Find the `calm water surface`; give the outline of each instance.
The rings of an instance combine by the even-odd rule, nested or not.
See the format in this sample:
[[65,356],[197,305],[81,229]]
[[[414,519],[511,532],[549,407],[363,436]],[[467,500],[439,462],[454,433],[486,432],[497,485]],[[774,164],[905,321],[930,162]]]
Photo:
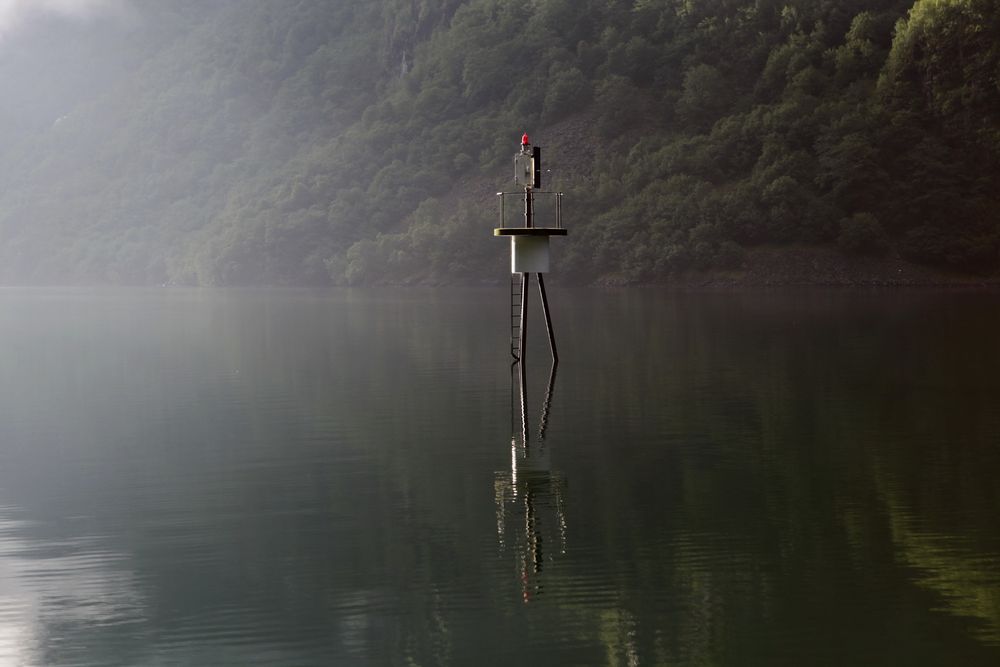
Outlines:
[[0,665],[544,665],[998,665],[1000,654],[1000,295],[992,293],[799,291],[681,294],[646,291],[554,291],[552,298],[562,360],[552,386],[541,320],[535,313],[523,413],[509,364],[505,290],[380,291],[0,290]]

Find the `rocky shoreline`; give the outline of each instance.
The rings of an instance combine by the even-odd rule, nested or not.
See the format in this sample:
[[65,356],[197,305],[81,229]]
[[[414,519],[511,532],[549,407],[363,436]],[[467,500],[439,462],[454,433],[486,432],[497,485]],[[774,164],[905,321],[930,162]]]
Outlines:
[[[981,273],[962,273],[945,271],[938,268],[911,263],[892,251],[884,256],[854,256],[845,254],[835,247],[813,246],[767,246],[747,249],[740,267],[725,270],[693,271],[673,276],[655,285],[695,288],[718,287],[783,287],[787,286],[844,287],[1000,287],[1000,276],[997,272]],[[596,282],[605,286],[624,286],[628,283],[607,275]]]

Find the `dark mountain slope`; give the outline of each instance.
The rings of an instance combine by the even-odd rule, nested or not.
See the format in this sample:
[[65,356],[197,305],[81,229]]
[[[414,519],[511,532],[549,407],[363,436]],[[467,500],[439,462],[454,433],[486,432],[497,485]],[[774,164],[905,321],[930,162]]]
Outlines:
[[1000,2],[982,0],[791,1],[423,0],[218,0],[208,3],[133,1],[129,15],[79,25],[57,20],[40,21],[0,42],[0,81],[4,85],[0,203],[0,278],[5,282],[300,284],[479,280],[503,259],[488,231],[494,218],[492,194],[507,181],[510,158],[524,129],[545,145],[551,187],[567,191],[567,215],[574,227],[560,254],[560,275],[572,281],[659,282],[693,271],[737,268],[754,246],[831,246],[853,255],[892,256],[963,272],[991,272],[997,267],[1000,211]]

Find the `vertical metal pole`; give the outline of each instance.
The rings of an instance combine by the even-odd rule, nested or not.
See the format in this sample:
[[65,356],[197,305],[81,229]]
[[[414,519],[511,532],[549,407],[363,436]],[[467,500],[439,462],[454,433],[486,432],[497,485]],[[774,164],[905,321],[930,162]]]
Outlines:
[[[554,366],[558,364],[558,355],[548,305],[542,274],[537,275],[541,298],[547,333],[548,335],[553,362]],[[522,309],[522,318],[524,312]]]
[[528,295],[528,290],[530,277],[530,273],[521,273],[522,280],[521,289],[522,289],[521,300],[519,339],[519,346],[518,353],[519,361],[522,365],[522,374],[524,370],[523,366],[525,357],[526,349],[527,317]]
[[533,196],[530,187],[525,187],[525,227],[529,228],[533,228]]
[[519,384],[521,404],[521,412],[522,444],[524,448],[525,457],[527,456],[529,435],[527,403],[526,374],[525,367],[523,361],[518,361],[519,371]]
[[519,363],[515,361],[511,364],[510,371],[510,412],[512,436],[516,438],[517,430],[516,426],[515,409],[516,402],[515,401],[515,366]]
[[[519,339],[519,361],[521,365],[522,383],[524,375],[524,363],[526,347],[528,292],[530,277],[530,273],[522,272],[520,324]],[[528,185],[525,189],[524,209],[525,223],[525,227],[532,228],[532,206],[531,189]]]
[[555,362],[551,368],[545,398],[543,404],[540,420],[539,433],[539,439],[544,441],[548,418],[550,410],[557,368],[557,364]]

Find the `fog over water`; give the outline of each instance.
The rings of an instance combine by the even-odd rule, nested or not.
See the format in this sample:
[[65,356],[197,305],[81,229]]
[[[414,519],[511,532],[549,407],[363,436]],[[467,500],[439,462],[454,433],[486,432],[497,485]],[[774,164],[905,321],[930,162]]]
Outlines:
[[1000,378],[999,325],[991,294],[805,291],[680,294],[549,290],[562,361],[553,379],[537,312],[523,402],[510,373],[504,290],[185,291],[181,290],[4,290],[0,295],[0,538],[0,662],[43,665],[234,664],[476,664],[486,659],[554,664],[824,664],[993,665],[1000,655],[1000,533],[996,529]]

